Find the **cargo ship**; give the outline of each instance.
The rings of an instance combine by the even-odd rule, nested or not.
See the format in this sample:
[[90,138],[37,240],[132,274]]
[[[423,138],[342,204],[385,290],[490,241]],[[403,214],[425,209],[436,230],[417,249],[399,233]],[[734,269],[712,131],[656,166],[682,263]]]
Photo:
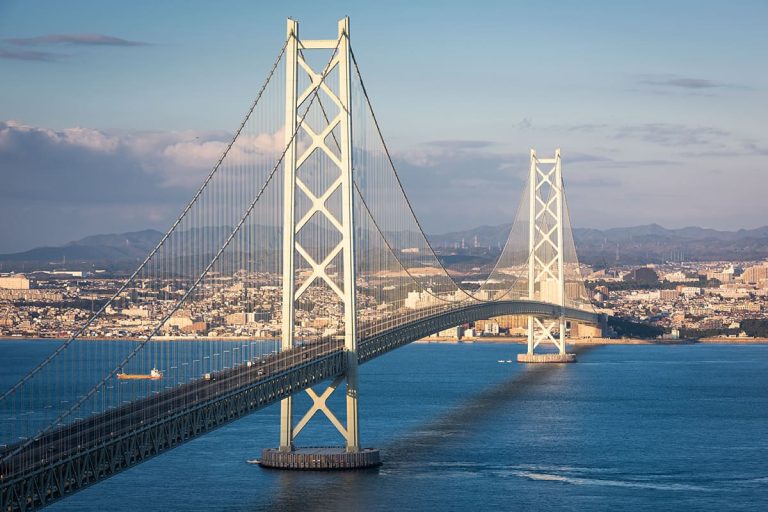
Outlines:
[[121,380],[160,380],[163,376],[162,372],[157,369],[158,368],[153,368],[149,374],[127,374],[122,372],[117,374],[117,378]]

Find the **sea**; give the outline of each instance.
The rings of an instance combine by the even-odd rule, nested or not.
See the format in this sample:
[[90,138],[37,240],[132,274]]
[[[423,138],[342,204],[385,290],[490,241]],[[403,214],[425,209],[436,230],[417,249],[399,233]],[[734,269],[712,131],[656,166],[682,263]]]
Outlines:
[[[478,343],[470,344],[410,344],[360,367],[360,422],[362,445],[380,448],[384,464],[376,469],[348,472],[290,472],[264,469],[252,463],[264,448],[278,445],[279,405],[263,409],[48,507],[52,512],[153,511],[379,511],[545,510],[594,511],[768,510],[768,345],[608,345],[581,349],[574,365],[524,365],[513,362],[522,345]],[[31,367],[56,345],[54,341],[0,341],[0,388],[7,388],[25,366]],[[296,441],[299,446],[340,445],[341,439],[326,418],[318,414]],[[342,388],[331,398],[335,413],[344,417]],[[304,393],[296,399],[295,408],[306,410],[311,402]]]

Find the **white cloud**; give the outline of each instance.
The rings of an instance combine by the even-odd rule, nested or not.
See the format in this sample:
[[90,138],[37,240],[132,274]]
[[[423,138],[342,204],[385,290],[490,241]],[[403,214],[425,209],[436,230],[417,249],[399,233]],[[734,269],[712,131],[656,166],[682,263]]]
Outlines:
[[54,144],[77,146],[100,152],[111,152],[117,149],[120,142],[118,138],[106,134],[97,130],[77,127],[57,131],[50,129],[31,126],[15,120],[11,120],[4,122],[0,122],[0,143],[8,147],[13,144],[14,137],[33,136],[41,137]]
[[[219,159],[230,140],[231,133],[198,131],[113,133],[80,127],[55,130],[14,121],[0,121],[0,220],[0,253],[65,241],[94,233],[147,228],[165,229]],[[720,129],[657,123],[594,128],[607,147],[599,149],[580,142],[573,133],[561,127],[572,147],[585,148],[586,153],[563,147],[565,174],[575,225],[601,227],[656,222],[673,226],[682,223],[730,228],[756,225],[768,212],[766,203],[760,199],[766,181],[763,171],[766,148],[764,140],[747,140]],[[488,141],[435,141],[393,153],[403,184],[421,222],[429,232],[440,232],[511,221],[528,171],[528,153],[509,151]],[[271,133],[251,134],[246,130],[228,155],[231,162],[276,162],[284,146],[284,132],[278,128]],[[710,156],[713,151],[725,151],[738,161],[725,163]],[[728,175],[712,174],[719,169]]]
[[[62,233],[73,233],[72,224],[87,230],[81,236],[103,231],[152,227],[165,228],[220,158],[230,141],[231,134],[220,132],[147,132],[113,133],[79,127],[56,130],[33,126],[17,121],[0,121],[0,219],[15,218],[9,210],[22,204],[35,205],[24,217],[24,225],[0,222],[0,252],[68,240],[58,240]],[[232,163],[254,162],[258,159],[271,166],[271,159],[277,161],[285,140],[281,129],[273,133],[250,134],[243,133],[227,156]]]

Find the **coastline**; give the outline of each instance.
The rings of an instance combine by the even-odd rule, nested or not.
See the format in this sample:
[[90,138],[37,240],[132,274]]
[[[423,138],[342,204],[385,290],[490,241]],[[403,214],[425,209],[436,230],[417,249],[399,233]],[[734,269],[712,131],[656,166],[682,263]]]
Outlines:
[[[688,339],[683,340],[627,339],[593,338],[570,339],[569,337],[567,344],[575,346],[618,345],[669,345],[692,344],[697,341]],[[507,336],[500,336],[496,337],[486,337],[466,338],[459,340],[453,338],[437,337],[423,338],[413,343],[426,344],[472,344],[477,343],[500,344],[527,344],[527,338],[518,336],[511,337]],[[762,343],[768,342],[767,340]]]
[[[768,338],[740,338],[710,337],[708,338],[692,338],[672,340],[632,338],[615,339],[609,338],[585,338],[567,339],[567,345],[578,346],[619,345],[691,345],[695,344],[752,345],[768,344]],[[498,337],[481,337],[458,340],[450,338],[423,338],[413,343],[426,344],[468,344],[479,343],[502,344],[526,344],[528,340],[524,337],[517,337],[502,336]]]
[[768,338],[763,337],[753,338],[738,338],[716,337],[708,337],[704,338],[699,338],[696,343],[709,344],[768,344]]
[[[614,339],[610,338],[584,338],[568,339],[567,344],[574,346],[623,345],[681,345],[704,344],[741,345],[755,345],[768,344],[768,338],[746,338],[706,337],[671,340],[631,338]],[[459,339],[444,337],[429,337],[420,339],[412,342],[418,344],[472,344],[476,343],[499,344],[527,344],[527,338],[520,336],[496,336],[492,337],[480,337]],[[208,341],[227,342],[236,342],[249,341],[260,342],[279,341],[274,337],[233,336],[223,337],[192,337],[159,336],[152,338],[152,342],[173,342],[177,341],[190,342],[204,342]],[[40,337],[0,336],[0,341],[64,341],[68,337]],[[90,337],[82,336],[77,339],[85,341],[121,341],[140,342],[144,341],[144,337]]]
[[[182,341],[221,341],[228,342],[251,341],[277,341],[279,338],[271,337],[241,336],[217,337],[196,337],[156,336],[150,341],[157,342]],[[62,341],[70,338],[68,336],[62,337],[48,337],[32,336],[28,337],[12,336],[0,336],[0,341],[16,340],[19,341]],[[133,336],[119,337],[99,337],[81,336],[77,338],[84,341],[122,341],[143,342],[146,338]]]

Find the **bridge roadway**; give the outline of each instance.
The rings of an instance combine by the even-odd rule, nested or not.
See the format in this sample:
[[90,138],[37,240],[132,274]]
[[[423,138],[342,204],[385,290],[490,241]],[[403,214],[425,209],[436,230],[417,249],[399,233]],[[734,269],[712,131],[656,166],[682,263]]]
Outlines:
[[[37,509],[241,417],[319,383],[345,373],[347,364],[342,340],[331,339],[271,355],[237,367],[212,374],[210,380],[202,378],[63,426],[41,436],[0,465],[0,511],[23,511]],[[506,314],[536,314],[540,316],[559,316],[559,306],[540,302],[519,300],[472,304],[458,309],[451,306],[423,317],[417,311],[409,318],[398,317],[390,321],[361,327],[357,359],[363,363],[406,344],[434,333],[463,323]],[[589,323],[598,323],[597,314],[567,307],[565,313],[568,318]],[[22,447],[21,443],[7,447],[0,455],[0,459]]]

